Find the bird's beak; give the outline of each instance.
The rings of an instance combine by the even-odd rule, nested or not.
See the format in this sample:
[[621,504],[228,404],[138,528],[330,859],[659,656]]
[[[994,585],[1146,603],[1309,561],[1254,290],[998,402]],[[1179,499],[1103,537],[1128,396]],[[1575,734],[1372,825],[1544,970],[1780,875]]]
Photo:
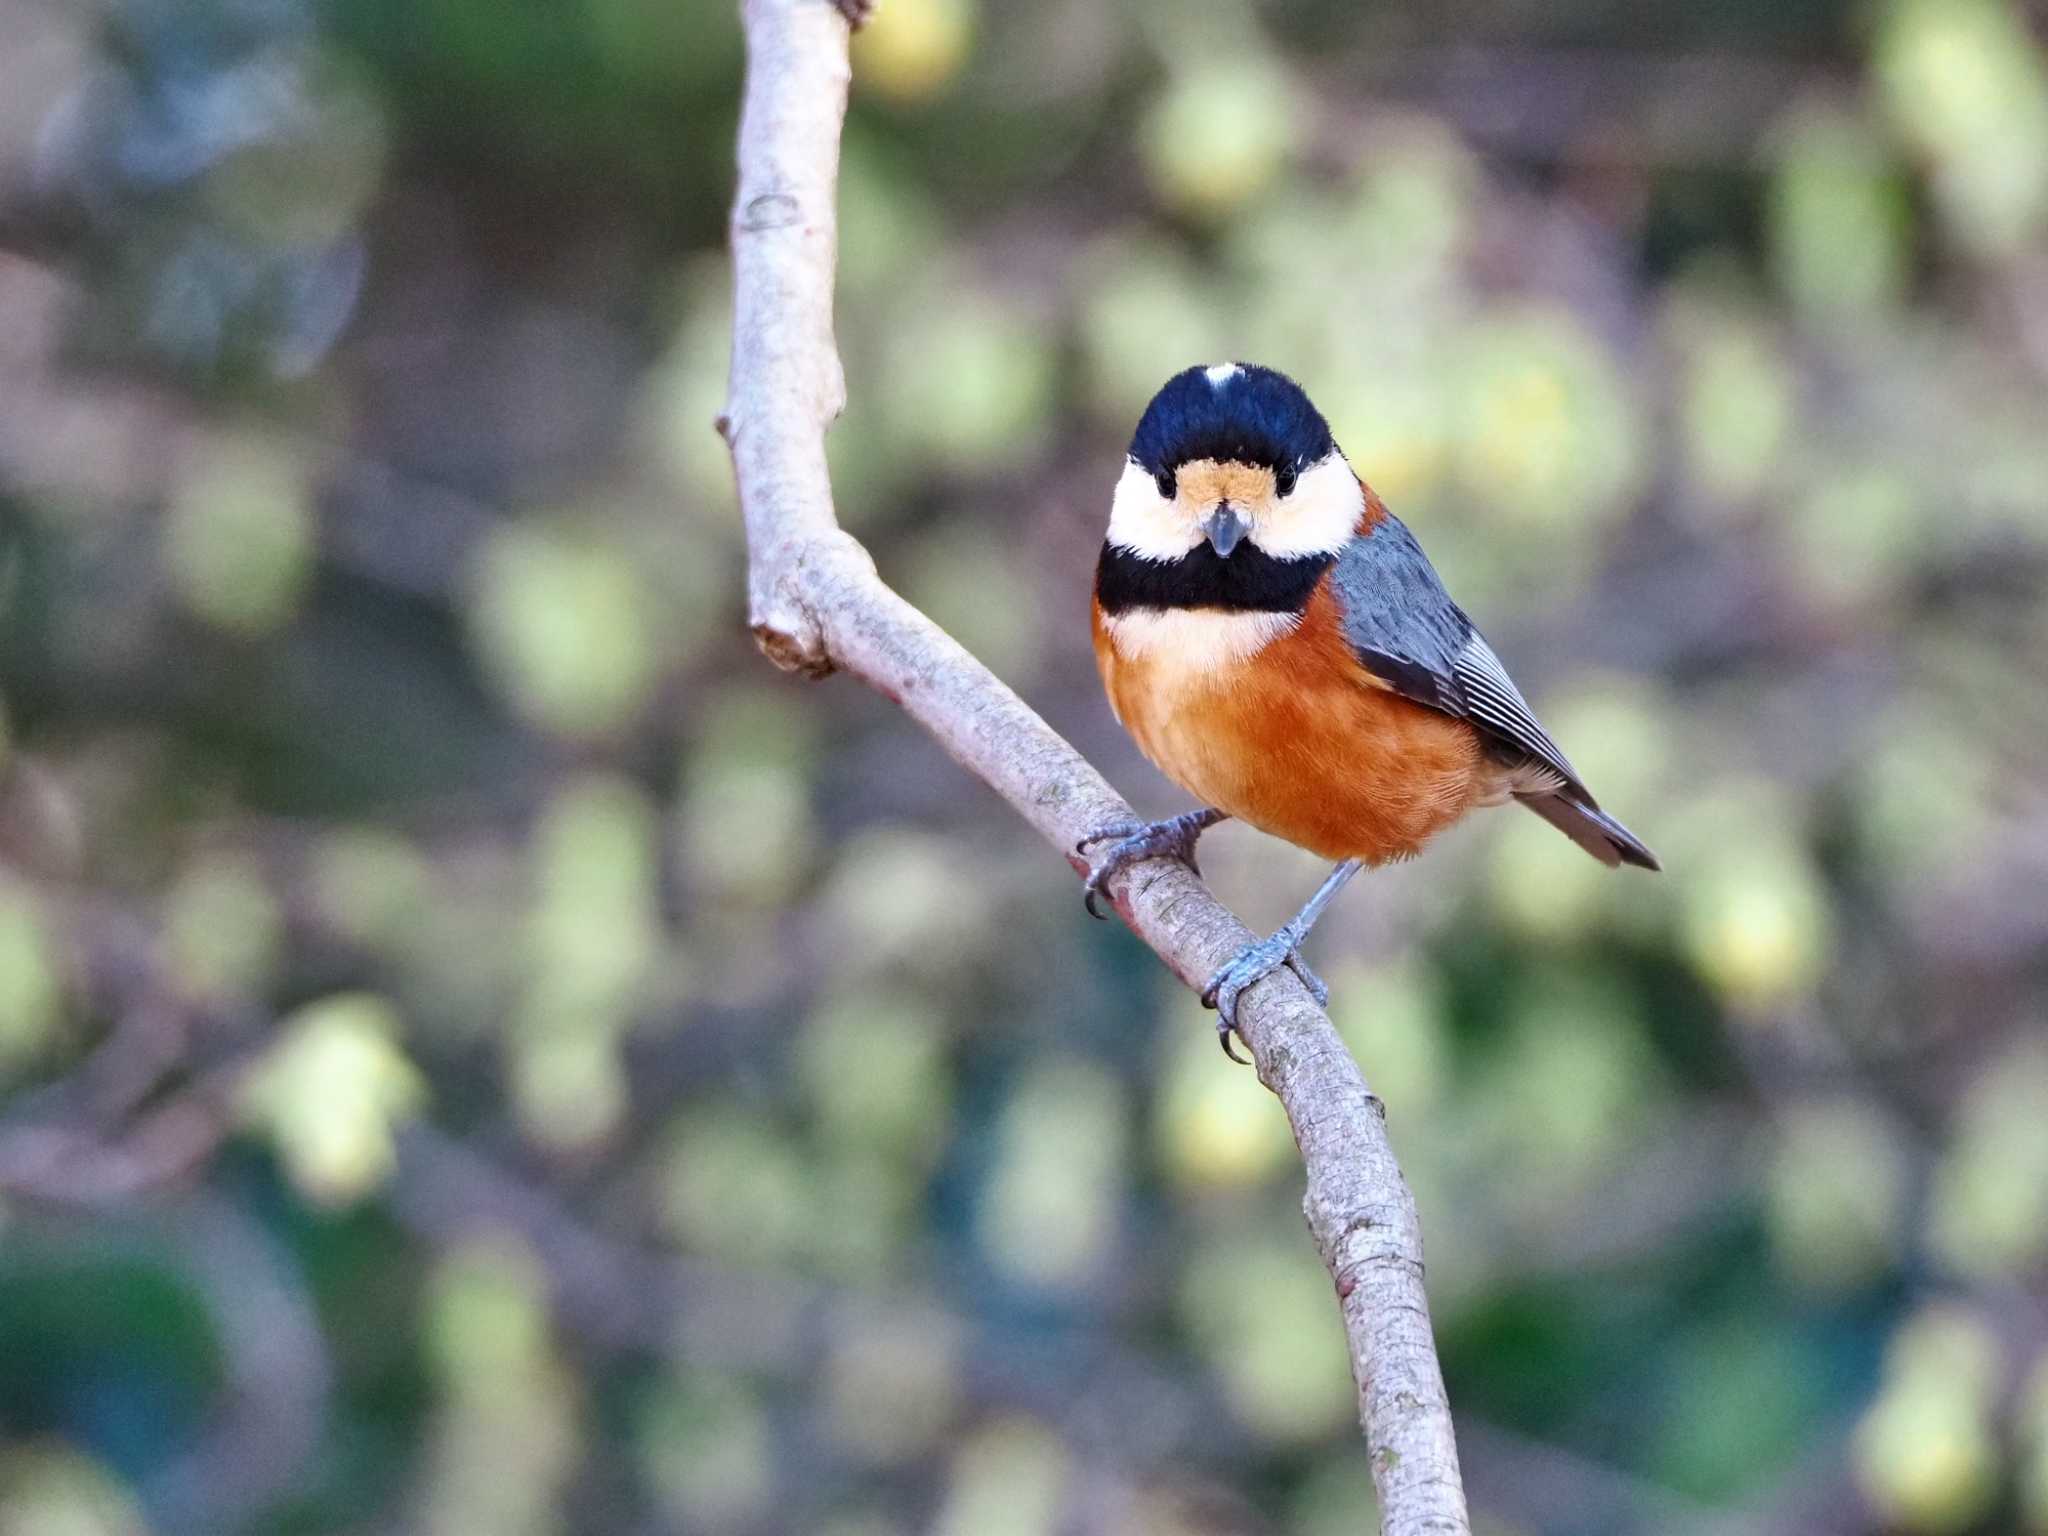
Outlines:
[[1227,501],[1220,502],[1203,525],[1204,534],[1218,555],[1227,559],[1249,531],[1250,523]]

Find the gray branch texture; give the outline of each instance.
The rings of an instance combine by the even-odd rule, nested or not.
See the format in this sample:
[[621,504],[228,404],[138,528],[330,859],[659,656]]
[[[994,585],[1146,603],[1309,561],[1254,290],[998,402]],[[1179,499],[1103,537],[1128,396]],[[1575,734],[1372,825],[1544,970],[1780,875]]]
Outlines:
[[[750,553],[749,619],[760,646],[778,666],[817,677],[843,670],[895,701],[966,769],[988,783],[1084,874],[1074,843],[1107,823],[1138,819],[1100,774],[999,679],[881,580],[868,553],[837,525],[823,439],[846,394],[832,326],[839,143],[849,84],[848,20],[829,0],[743,0],[748,62],[732,232],[736,311],[729,392],[719,426],[731,449]],[[1306,1169],[1305,1216],[1339,1299],[1385,1536],[1455,1536],[1470,1531],[1449,1410],[1427,1312],[1418,1214],[1389,1145],[1382,1109],[1328,1018],[1284,967],[1246,994],[1238,1019],[1261,1081],[1282,1100]],[[1156,861],[1112,883],[1116,911],[1184,982],[1197,988],[1253,935],[1183,865]]]

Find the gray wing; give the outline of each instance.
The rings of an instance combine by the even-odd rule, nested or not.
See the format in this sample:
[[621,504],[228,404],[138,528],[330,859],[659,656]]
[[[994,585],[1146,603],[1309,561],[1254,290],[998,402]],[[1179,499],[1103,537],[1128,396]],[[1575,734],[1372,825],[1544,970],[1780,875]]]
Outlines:
[[1329,579],[1343,615],[1346,636],[1366,667],[1404,696],[1472,724],[1510,757],[1524,757],[1558,775],[1561,787],[1591,799],[1566,756],[1536,718],[1493,650],[1450,596],[1410,531],[1390,513],[1367,534],[1353,539],[1338,556]]

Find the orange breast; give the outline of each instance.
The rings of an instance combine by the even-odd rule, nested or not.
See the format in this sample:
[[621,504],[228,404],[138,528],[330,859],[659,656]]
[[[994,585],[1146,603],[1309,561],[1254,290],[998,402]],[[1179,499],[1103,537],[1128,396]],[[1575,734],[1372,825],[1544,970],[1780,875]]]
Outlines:
[[1150,760],[1197,799],[1331,860],[1358,858],[1375,864],[1416,854],[1427,839],[1489,797],[1495,772],[1470,726],[1395,695],[1363,669],[1342,634],[1333,598],[1318,588],[1299,626],[1246,658],[1194,653],[1192,647],[1121,650],[1097,609],[1094,647],[1113,709]]

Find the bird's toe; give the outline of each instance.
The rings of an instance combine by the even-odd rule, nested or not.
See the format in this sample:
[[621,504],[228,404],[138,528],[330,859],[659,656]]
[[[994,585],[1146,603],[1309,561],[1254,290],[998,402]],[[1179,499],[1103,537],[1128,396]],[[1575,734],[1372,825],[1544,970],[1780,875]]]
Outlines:
[[1119,822],[1101,828],[1077,841],[1075,851],[1084,855],[1094,845],[1114,840],[1121,841],[1146,831],[1149,824],[1137,822]]
[[1233,1061],[1241,1065],[1253,1065],[1249,1058],[1239,1053],[1233,1040],[1234,1024],[1219,1015],[1217,1029],[1220,1047],[1225,1055]]
[[1297,937],[1284,930],[1268,938],[1255,942],[1238,953],[1216,973],[1201,996],[1204,1005],[1215,1008],[1219,1015],[1218,1026],[1225,1052],[1240,1061],[1229,1038],[1236,1029],[1239,1000],[1248,989],[1283,966],[1294,966],[1312,992],[1321,989],[1325,997],[1328,991],[1300,959]]
[[1084,906],[1097,919],[1107,917],[1099,905],[1109,880],[1132,865],[1152,858],[1176,857],[1198,873],[1194,858],[1196,842],[1211,818],[1197,814],[1154,823],[1133,822],[1117,823],[1100,829],[1077,842],[1076,851],[1086,856],[1090,848],[1106,844],[1099,861],[1084,880]]
[[1203,1006],[1215,1008],[1219,1015],[1218,1030],[1225,1053],[1241,1061],[1230,1040],[1234,1031],[1242,1037],[1237,1025],[1238,1004],[1243,994],[1259,981],[1284,967],[1292,969],[1319,1006],[1327,1006],[1330,994],[1328,986],[1305,959],[1300,947],[1303,935],[1290,928],[1284,928],[1267,938],[1249,945],[1218,970],[1202,994]]
[[1286,962],[1303,983],[1319,1007],[1326,1007],[1330,997],[1329,987],[1310,966],[1297,946],[1290,953]]

